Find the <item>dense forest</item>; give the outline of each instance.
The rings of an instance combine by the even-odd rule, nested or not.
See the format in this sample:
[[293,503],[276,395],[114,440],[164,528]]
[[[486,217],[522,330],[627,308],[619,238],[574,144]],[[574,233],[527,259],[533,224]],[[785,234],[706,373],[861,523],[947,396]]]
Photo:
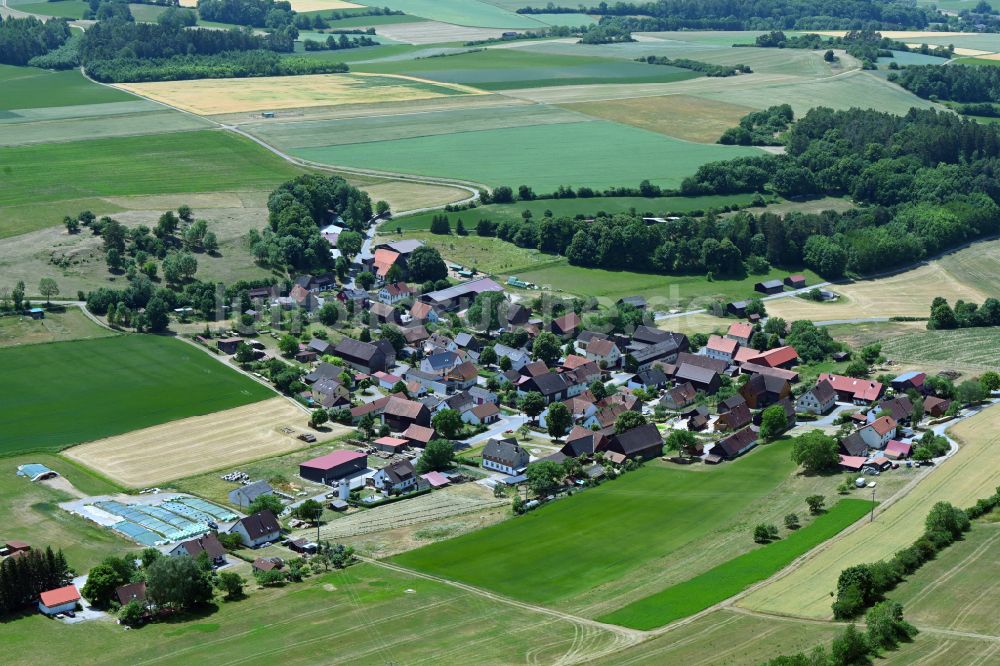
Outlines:
[[893,81],[922,98],[936,100],[945,100],[968,103],[1000,103],[1000,68],[989,66],[950,65],[946,67],[931,65],[923,66],[911,66],[897,72],[889,73],[889,80]]
[[132,82],[273,76],[287,76],[308,74],[339,73],[348,71],[348,66],[342,63],[326,62],[298,56],[283,56],[268,50],[225,52],[212,55],[177,55],[170,58],[154,58],[146,59],[122,58],[95,61],[88,66],[88,74],[96,80],[104,82]]
[[32,59],[43,55],[62,46],[70,38],[70,29],[66,20],[56,19],[45,22],[30,17],[22,19],[0,17],[0,63],[12,65],[26,65]]
[[[632,30],[643,31],[694,29],[733,30],[833,29],[856,29],[866,27],[904,29],[912,28],[923,29],[930,23],[943,20],[936,10],[907,3],[884,0],[856,0],[849,2],[842,0],[656,0],[652,2],[602,2],[586,9],[584,13],[613,17],[621,17]],[[580,7],[525,7],[516,11],[525,14],[542,13],[581,12]]]
[[335,263],[331,256],[331,248],[320,232],[321,225],[326,225],[339,216],[352,232],[363,231],[373,216],[372,201],[366,193],[350,185],[342,178],[308,174],[285,183],[273,192],[268,200],[269,224],[262,232],[251,231],[248,238],[252,253],[259,262],[277,268],[295,269],[300,272],[332,269]]

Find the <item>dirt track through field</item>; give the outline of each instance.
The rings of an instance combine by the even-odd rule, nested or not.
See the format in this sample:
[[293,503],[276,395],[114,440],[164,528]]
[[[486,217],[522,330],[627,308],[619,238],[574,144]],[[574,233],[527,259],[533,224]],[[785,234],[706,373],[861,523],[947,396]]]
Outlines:
[[[79,462],[126,486],[135,487],[149,486],[269,456],[280,455],[304,447],[305,443],[279,430],[283,426],[295,428],[297,432],[307,431],[305,413],[283,398],[272,399],[212,414],[183,419],[70,448],[63,455]],[[332,434],[336,436],[347,429],[338,426]]]

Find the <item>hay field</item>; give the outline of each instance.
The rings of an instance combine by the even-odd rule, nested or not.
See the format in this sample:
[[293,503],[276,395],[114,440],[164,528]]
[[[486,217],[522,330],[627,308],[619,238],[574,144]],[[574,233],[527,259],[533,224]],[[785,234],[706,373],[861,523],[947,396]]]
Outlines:
[[350,74],[326,74],[289,77],[267,77],[119,84],[118,88],[200,115],[246,112],[261,110],[302,108],[320,106],[336,106],[349,104],[391,102],[433,98],[450,95],[479,94],[477,90],[461,85],[433,83],[407,77],[382,75],[376,76],[354,73]]
[[1000,240],[989,240],[974,243],[957,251],[950,253],[936,261],[955,279],[970,287],[992,295],[1000,291]]
[[595,102],[564,105],[568,109],[607,120],[622,123],[685,140],[713,144],[725,130],[738,124],[740,118],[754,111],[754,108],[685,95],[671,95],[658,97],[644,97],[615,101]]
[[[211,414],[183,419],[74,447],[62,454],[126,486],[141,487],[165,482],[264,457],[283,454],[307,445],[303,442],[278,430],[284,426],[306,431],[307,415],[284,398],[277,397],[266,401]],[[347,431],[347,427],[335,426],[334,436]]]
[[975,373],[998,369],[998,351],[1000,347],[1000,329],[991,327],[950,330],[929,330],[917,331],[904,335],[890,338],[883,341],[883,351],[890,358],[897,362],[912,365],[926,364]]
[[0,317],[0,347],[16,346],[70,340],[99,338],[115,336],[115,332],[99,326],[91,320],[77,307],[69,307],[63,312],[47,312],[43,319],[35,320],[28,317],[12,316]]
[[841,295],[841,300],[829,303],[819,303],[795,297],[790,297],[768,301],[766,305],[769,314],[790,320],[805,319],[820,321],[861,318],[900,316],[928,316],[931,302],[937,296],[945,297],[951,302],[960,299],[982,302],[989,294],[961,281],[938,260],[911,270],[888,277],[835,285],[829,288]]
[[439,206],[463,200],[472,195],[466,190],[453,187],[433,185],[406,181],[388,181],[367,186],[361,187],[374,201],[385,200],[390,204],[390,209],[394,211],[406,211]]
[[874,523],[867,523],[832,543],[785,576],[754,592],[738,602],[739,606],[758,611],[825,619],[832,616],[830,591],[835,590],[837,578],[843,569],[854,564],[873,562],[890,556],[916,539],[923,532],[925,519],[931,505],[938,501],[947,501],[959,507],[969,506],[980,498],[991,494],[1000,482],[1000,407],[992,406],[956,425],[948,431],[950,436],[960,443],[960,450],[921,480],[905,495],[878,514]]

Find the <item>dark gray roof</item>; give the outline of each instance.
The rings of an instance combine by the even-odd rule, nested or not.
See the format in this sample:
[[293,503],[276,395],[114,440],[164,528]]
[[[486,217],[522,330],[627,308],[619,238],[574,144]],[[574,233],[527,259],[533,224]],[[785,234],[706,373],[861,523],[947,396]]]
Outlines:
[[566,388],[566,381],[562,375],[553,372],[549,372],[544,374],[533,377],[529,382],[534,384],[543,396],[548,396],[553,395]]
[[704,355],[694,354],[686,352],[679,353],[675,365],[688,364],[711,370],[721,375],[729,365],[726,361],[709,357]]
[[254,540],[275,532],[280,532],[280,527],[274,514],[269,510],[265,510],[241,519],[239,523],[243,525],[250,538]]
[[415,471],[411,461],[403,459],[393,462],[382,469],[386,477],[392,484],[396,484],[407,481],[415,476]]
[[668,380],[666,375],[659,367],[653,367],[641,371],[634,376],[637,381],[645,386],[655,386],[665,384]]
[[674,341],[677,347],[686,346],[687,339],[685,335],[650,327],[643,325],[637,327],[632,336],[634,341],[652,345],[663,342]]
[[306,383],[313,383],[323,379],[336,379],[340,375],[344,368],[325,362],[320,362],[314,370],[307,374],[304,378]]
[[815,399],[820,403],[824,403],[830,400],[835,400],[837,395],[835,390],[829,381],[824,380],[824,381],[818,383],[811,391]]
[[674,379],[679,383],[685,381],[690,381],[696,384],[710,384],[717,375],[717,373],[709,369],[685,363],[684,363],[679,366]]
[[645,451],[654,447],[662,447],[663,443],[662,435],[654,424],[645,424],[619,434],[614,437],[625,456],[630,455]]
[[352,359],[369,361],[375,356],[379,349],[376,345],[349,338],[343,338],[335,347],[335,351],[336,355]]
[[241,496],[248,505],[259,496],[273,493],[273,489],[267,481],[259,480],[244,486],[237,488],[230,492],[230,496]]
[[866,443],[859,433],[856,431],[842,439],[840,443],[842,448],[848,455],[857,456],[863,456],[867,455],[868,447]]
[[528,453],[520,447],[516,440],[510,439],[490,439],[484,448],[483,452],[483,456],[502,461],[506,465],[513,468],[518,468],[527,465],[530,457]]
[[712,449],[712,453],[718,455],[723,455],[728,458],[732,458],[738,455],[740,451],[756,440],[758,435],[750,428],[744,428],[720,440]]

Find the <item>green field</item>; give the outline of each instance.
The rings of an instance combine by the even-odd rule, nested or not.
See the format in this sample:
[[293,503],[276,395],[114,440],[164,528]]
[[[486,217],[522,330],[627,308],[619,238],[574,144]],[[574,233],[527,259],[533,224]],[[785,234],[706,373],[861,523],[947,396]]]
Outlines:
[[[18,464],[40,463],[57,472],[81,492],[90,495],[117,493],[120,489],[89,471],[58,456],[47,454],[34,454],[29,456],[0,457],[0,522],[5,540],[19,539],[41,549],[46,545],[63,549],[72,568],[82,574],[107,555],[135,546],[123,540],[110,530],[101,528],[60,509],[57,503],[74,499],[69,493],[16,475]],[[5,623],[5,637],[10,625]]]
[[173,339],[141,335],[126,335],[109,338],[0,349],[0,367],[4,367],[4,380],[0,388],[0,401],[5,405],[0,417],[0,454],[37,450],[58,450],[67,446],[191,416],[207,414],[263,400],[275,396],[270,390],[226,367],[197,348]]
[[[98,85],[87,80],[77,70],[70,70],[57,72],[35,68],[0,65],[0,85],[5,93],[0,98],[0,111],[8,111],[14,109],[31,109],[36,108],[96,104],[138,100],[132,95],[113,88]],[[8,114],[0,114],[0,120],[8,118]]]
[[34,14],[72,19],[82,19],[85,11],[89,9],[88,3],[81,0],[61,0],[53,2],[42,2],[12,3],[17,10]]
[[[6,207],[42,204],[65,201],[69,209],[61,213],[75,212],[80,206],[74,200],[111,196],[269,189],[299,174],[300,170],[248,140],[221,132],[207,130],[135,137],[124,137],[5,148],[0,155],[0,167],[5,177],[0,192],[0,220]],[[34,219],[30,217],[11,230],[0,222],[0,238],[52,225],[52,218]]]
[[700,75],[691,71],[673,67],[652,65],[612,58],[582,57],[581,53],[570,55],[540,53],[519,49],[490,49],[444,57],[362,64],[355,66],[356,71],[412,75],[450,83],[460,83],[488,90],[500,90],[548,86],[610,83],[672,82],[695,78]]
[[463,26],[490,28],[537,29],[545,24],[479,0],[379,0],[371,4],[388,7],[394,10],[403,11],[407,14],[445,23]]
[[453,230],[457,219],[462,219],[470,233],[474,233],[475,222],[484,218],[499,221],[513,219],[521,220],[523,210],[530,210],[534,218],[541,218],[547,211],[551,211],[554,217],[573,217],[577,215],[594,216],[601,212],[610,214],[629,213],[633,210],[640,214],[651,213],[656,217],[670,213],[684,213],[696,210],[705,210],[733,205],[745,205],[751,201],[753,195],[742,195],[689,197],[676,196],[670,197],[606,197],[575,199],[548,199],[508,204],[492,204],[458,212],[444,213],[440,211],[418,214],[389,220],[381,225],[382,233],[393,233],[398,227],[404,231],[420,231],[429,230],[432,218],[443,213],[450,219]]
[[588,186],[598,188],[625,185],[637,186],[644,178],[664,187],[678,187],[683,179],[704,163],[760,153],[757,149],[686,143],[658,134],[605,121],[586,122],[510,128],[386,141],[298,149],[291,152],[298,157],[322,163],[467,180],[493,185],[530,185],[539,193],[554,191],[559,185]]
[[867,514],[873,505],[869,500],[847,499],[839,502],[809,525],[786,535],[779,540],[744,554],[678,585],[667,588],[661,592],[637,601],[599,619],[603,621],[643,630],[649,630],[694,614],[741,592],[754,584],[771,576],[800,556],[832,537]]
[[930,363],[952,367],[960,370],[983,371],[996,369],[997,363],[997,350],[1000,345],[1000,328],[987,327],[950,330],[924,330],[882,340],[883,353],[892,360],[909,364]]
[[[11,664],[43,663],[52,653],[71,654],[78,663],[125,664],[182,664],[194,660],[220,664],[375,664],[398,663],[507,664],[522,663],[529,654],[540,663],[557,663],[563,656],[601,654],[614,648],[612,632],[495,602],[443,584],[391,571],[369,564],[358,564],[343,571],[326,573],[284,587],[261,589],[249,584],[247,598],[237,602],[218,601],[202,611],[126,632],[112,621],[94,621],[68,626],[36,614],[4,624],[4,662]],[[243,563],[237,570],[249,579],[249,567]]]
[[755,451],[741,460],[702,473],[653,464],[575,496],[551,503],[524,516],[484,529],[399,555],[392,559],[402,565],[487,588],[522,600],[539,603],[564,602],[614,581],[645,576],[649,562],[668,557],[709,532],[737,521],[741,512],[773,491],[792,471],[788,442],[778,442]]
[[136,22],[147,22],[154,23],[161,14],[168,8],[162,5],[142,4],[137,4],[133,3],[128,6]]

